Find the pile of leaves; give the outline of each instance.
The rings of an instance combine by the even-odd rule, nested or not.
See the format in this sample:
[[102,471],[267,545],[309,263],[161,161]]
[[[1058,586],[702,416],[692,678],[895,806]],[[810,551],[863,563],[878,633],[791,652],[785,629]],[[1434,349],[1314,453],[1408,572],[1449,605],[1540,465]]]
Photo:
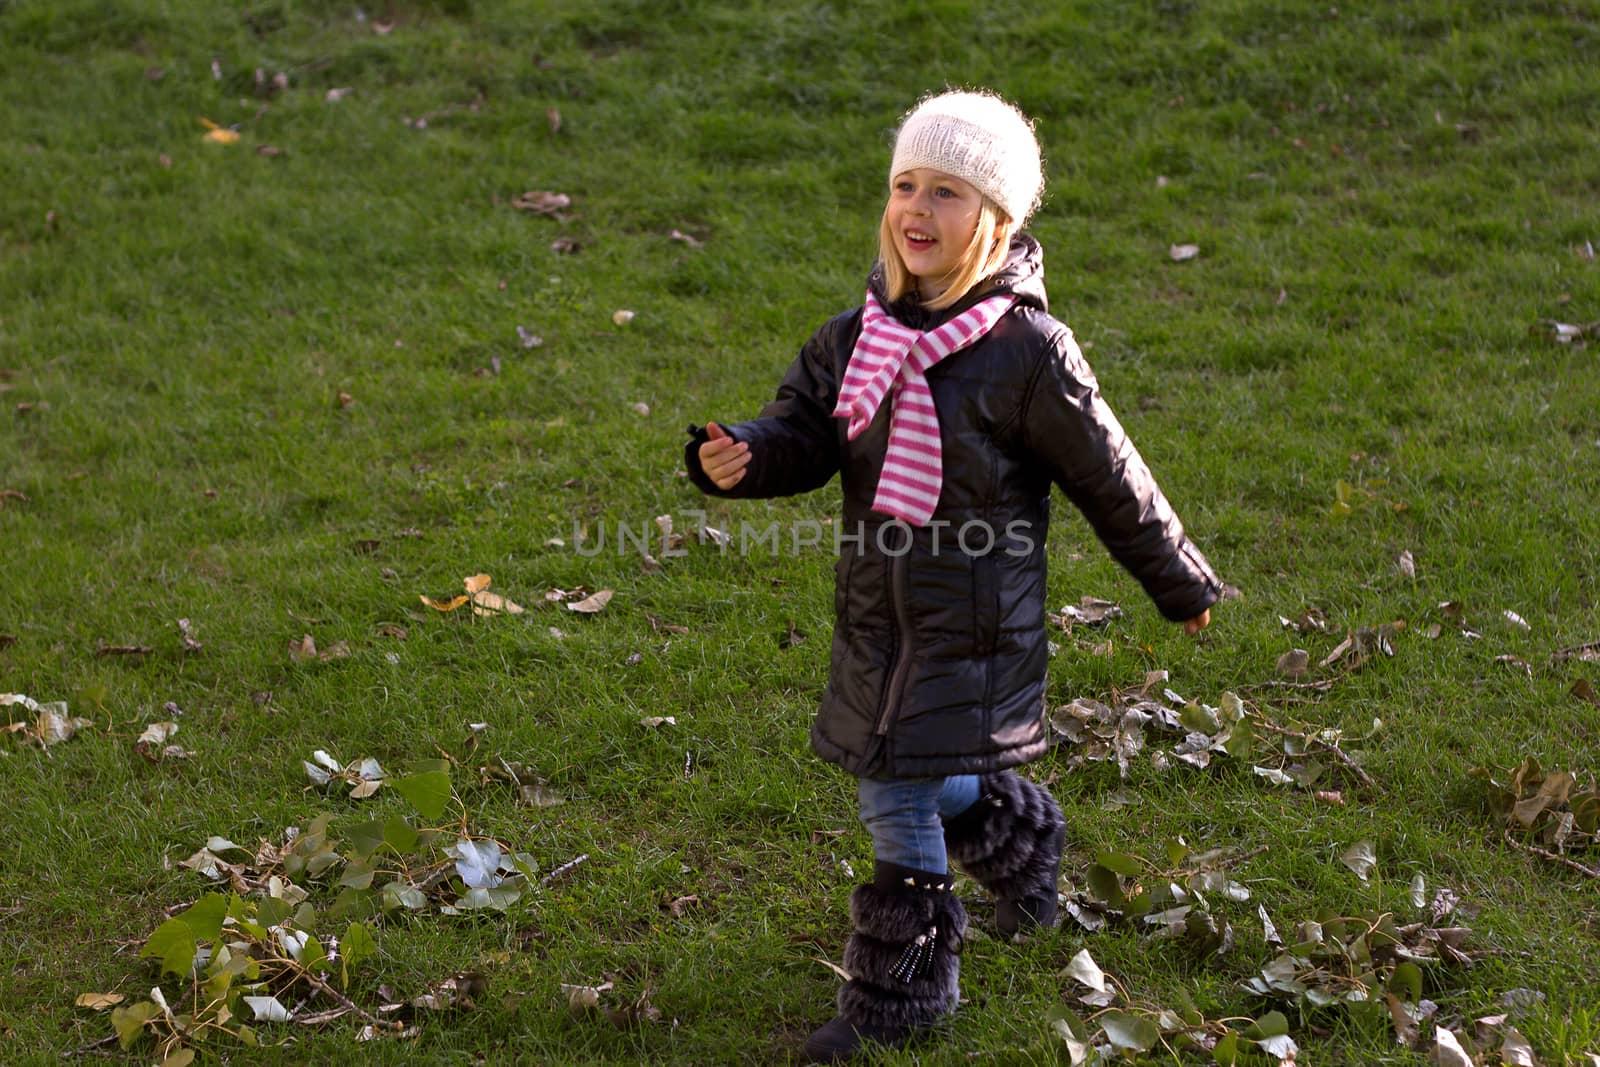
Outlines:
[[1176,1058],[1186,1051],[1206,1052],[1218,1064],[1236,1064],[1248,1054],[1279,1064],[1293,1064],[1298,1048],[1289,1034],[1288,1019],[1279,1011],[1270,1011],[1256,1019],[1230,1019],[1226,1022],[1208,1021],[1182,993],[1177,1008],[1136,1003],[1119,982],[1104,973],[1085,948],[1074,957],[1063,973],[1084,991],[1076,996],[1080,1004],[1101,1009],[1087,1019],[1060,1005],[1050,1015],[1051,1026],[1064,1043],[1071,1065],[1091,1067],[1152,1053],[1159,1044]]
[[1530,757],[1517,766],[1503,771],[1480,767],[1470,772],[1473,776],[1486,779],[1490,805],[1504,821],[1508,829],[1558,852],[1591,848],[1600,842],[1600,794],[1594,772],[1589,772],[1585,783],[1578,772],[1559,770],[1545,771],[1537,759]]
[[[62,701],[40,703],[24,694],[0,693],[0,708],[5,708],[7,719],[3,732],[24,744],[46,748],[70,739],[79,729],[93,725],[90,720],[70,715],[67,703]],[[16,718],[16,708],[26,714],[23,718]]]
[[[1415,1048],[1421,1045],[1423,1024],[1434,1018],[1439,1008],[1422,993],[1447,985],[1447,972],[1468,968],[1486,953],[1467,947],[1470,929],[1456,921],[1471,912],[1451,889],[1440,889],[1430,897],[1420,874],[1411,882],[1409,898],[1417,917],[1406,923],[1387,911],[1347,916],[1331,911],[1287,927],[1287,939],[1261,903],[1254,906],[1261,942],[1277,954],[1241,983],[1242,992],[1278,1005],[1259,1017],[1207,1023],[1187,1000],[1172,1006],[1137,1006],[1124,991],[1105,980],[1086,952],[1074,959],[1065,974],[1089,988],[1075,997],[1079,1004],[1103,1010],[1087,1020],[1060,1011],[1051,1019],[1075,1063],[1093,1064],[1151,1051],[1160,1043],[1175,1053],[1186,1047],[1210,1052],[1218,1063],[1235,1063],[1262,1053],[1291,1063],[1296,1051],[1284,1013],[1303,1020],[1315,1012],[1336,1010],[1391,1029],[1399,1043]],[[1087,868],[1084,890],[1063,896],[1063,911],[1090,933],[1117,924],[1131,924],[1152,941],[1167,941],[1199,959],[1228,955],[1240,945],[1234,924],[1243,922],[1253,892],[1230,872],[1259,853],[1214,848],[1196,852],[1181,840],[1165,845],[1161,858],[1153,860],[1129,853],[1100,853]],[[1371,843],[1363,840],[1345,850],[1339,861],[1366,882],[1378,860]],[[1478,1029],[1503,1025],[1504,1018],[1485,1017]],[[1511,1046],[1522,1040],[1513,1028],[1504,1038]]]
[[[1236,693],[1224,692],[1216,708],[1164,689],[1159,700],[1148,692],[1157,681],[1164,680],[1164,672],[1154,672],[1140,689],[1112,695],[1112,704],[1083,696],[1051,711],[1050,720],[1055,743],[1076,746],[1066,763],[1072,768],[1093,762],[1114,762],[1125,779],[1131,763],[1148,748],[1152,767],[1162,772],[1177,764],[1204,769],[1221,762],[1250,767],[1252,773],[1274,785],[1294,785],[1330,802],[1342,802],[1342,795],[1319,788],[1342,775],[1366,786],[1372,782],[1360,767],[1359,755],[1342,747],[1342,734],[1337,728],[1302,731],[1280,726],[1248,706]],[[1172,742],[1158,747],[1157,739]]]
[[[1453,892],[1440,889],[1429,904],[1420,878],[1412,884],[1411,901],[1426,917],[1402,925],[1388,912],[1348,916],[1328,912],[1292,927],[1292,940],[1286,943],[1262,910],[1266,940],[1281,951],[1242,986],[1247,992],[1266,999],[1285,1001],[1303,1013],[1335,1006],[1354,1013],[1388,1018],[1400,1043],[1415,1046],[1420,1023],[1434,1016],[1438,1006],[1423,997],[1425,968],[1467,968],[1481,955],[1463,947],[1470,932],[1466,926],[1441,925],[1460,904]],[[1437,976],[1428,984],[1441,985]]]
[[[401,1020],[419,1011],[467,1005],[484,980],[471,972],[457,973],[409,1000],[380,985],[378,1004],[363,1008],[348,993],[352,977],[376,951],[375,927],[391,912],[455,914],[484,909],[503,910],[537,884],[535,859],[491,839],[469,833],[464,818],[445,829],[420,826],[399,812],[333,831],[333,814],[324,812],[302,827],[288,827],[280,845],[263,839],[252,851],[216,835],[179,864],[228,889],[208,892],[164,921],[145,941],[139,956],[158,961],[158,978],[147,999],[125,1006],[115,994],[84,994],[79,1004],[101,1010],[110,1007],[117,1040],[127,1050],[147,1034],[154,1035],[164,1064],[188,1064],[196,1045],[221,1034],[254,1046],[260,1039],[255,1027],[264,1023],[322,1024],[352,1014],[365,1021],[359,1038],[410,1032]],[[365,778],[361,760],[349,772],[328,770],[336,761],[320,759],[306,768],[361,788],[382,779],[428,823],[438,823],[455,800],[447,770],[433,762],[400,779]]]
[[1593,770],[1583,779],[1577,771],[1554,770],[1546,773],[1537,759],[1530,757],[1517,766],[1503,771],[1478,766],[1469,773],[1487,781],[1488,802],[1503,820],[1503,839],[1515,848],[1594,879],[1600,879],[1600,865],[1575,859],[1569,853],[1594,849],[1600,842],[1600,793]]
[[1213,901],[1246,902],[1252,897],[1247,887],[1227,874],[1227,868],[1248,858],[1216,848],[1197,853],[1181,840],[1165,845],[1165,863],[1146,860],[1131,854],[1102,852],[1086,870],[1086,891],[1073,894],[1064,902],[1064,910],[1084,929],[1094,933],[1110,923],[1135,923],[1153,937],[1177,940],[1200,955],[1225,954],[1235,946],[1235,933],[1229,920],[1214,915]]

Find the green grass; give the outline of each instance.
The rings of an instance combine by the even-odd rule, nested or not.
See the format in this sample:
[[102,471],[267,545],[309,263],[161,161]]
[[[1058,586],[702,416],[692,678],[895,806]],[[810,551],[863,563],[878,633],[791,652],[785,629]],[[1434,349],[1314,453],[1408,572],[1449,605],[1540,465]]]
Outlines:
[[[96,728],[46,752],[3,743],[8,802],[0,815],[0,1059],[45,1062],[111,1032],[72,1000],[91,989],[144,995],[155,975],[128,945],[206,887],[176,863],[215,833],[249,844],[331,808],[353,821],[404,807],[387,794],[360,804],[308,794],[299,762],[318,748],[400,769],[448,750],[471,826],[573,872],[501,915],[388,920],[355,997],[373,1005],[380,981],[411,997],[457,969],[488,973],[479,1009],[425,1018],[416,1043],[354,1045],[352,1022],[292,1034],[283,1062],[773,1063],[830,1014],[849,886],[871,863],[848,780],[809,755],[805,731],[826,670],[832,560],[821,550],[722,556],[700,547],[651,575],[629,554],[577,555],[572,531],[705,508],[722,528],[834,514],[837,486],[794,500],[710,505],[676,474],[685,423],[753,414],[811,329],[858,298],[874,244],[890,129],[916,96],[949,83],[992,85],[1037,117],[1051,184],[1033,230],[1045,247],[1053,311],[1073,325],[1117,408],[1206,553],[1241,594],[1197,643],[1162,622],[1064,503],[1051,545],[1053,605],[1093,593],[1123,603],[1109,659],[1070,639],[1052,665],[1052,697],[1101,696],[1164,668],[1178,692],[1205,700],[1270,679],[1278,655],[1300,642],[1320,661],[1343,634],[1288,635],[1277,621],[1317,605],[1337,630],[1406,618],[1395,652],[1321,694],[1263,703],[1273,717],[1361,734],[1377,790],[1334,809],[1236,772],[1130,770],[1132,805],[1106,815],[1115,769],[1064,770],[1065,749],[1036,765],[1068,803],[1074,883],[1099,848],[1153,854],[1165,839],[1266,850],[1237,871],[1254,889],[1234,955],[1206,962],[1127,932],[1062,931],[1018,947],[975,934],[963,962],[964,1010],[921,1062],[1066,1062],[1046,1020],[1080,947],[1149,1004],[1189,993],[1211,1017],[1265,1011],[1236,986],[1265,961],[1254,904],[1289,922],[1320,910],[1402,909],[1414,873],[1474,904],[1478,968],[1429,975],[1442,1019],[1471,1019],[1520,986],[1549,998],[1522,1025],[1549,1063],[1597,1049],[1594,883],[1505,848],[1467,770],[1521,761],[1593,768],[1600,712],[1567,692],[1593,664],[1546,665],[1551,651],[1600,638],[1600,392],[1592,347],[1552,345],[1529,331],[1539,319],[1600,320],[1600,266],[1573,250],[1600,237],[1595,217],[1600,13],[1592,3],[1299,5],[1264,2],[820,6],[483,0],[400,3],[0,0],[0,369],[0,488],[21,491],[0,509],[0,690],[68,702]],[[1421,1062],[1378,1027],[1331,1014],[1291,1019],[1306,1062]],[[608,981],[663,1013],[635,1030],[568,1017],[559,985]],[[446,619],[419,606],[479,571],[533,610],[522,619]],[[534,768],[567,803],[529,811],[471,771],[499,755]],[[132,743],[172,701],[191,760],[147,764]],[[541,603],[544,589],[616,588],[605,613],[583,619]],[[1447,600],[1464,603],[1483,640],[1420,635]],[[572,195],[566,221],[529,217],[509,202],[530,188]],[[1364,886],[1336,858],[1362,837],[1377,842],[1380,871]],[[307,631],[351,658],[298,666],[286,646]],[[203,143],[200,116],[241,130],[233,146]],[[1332,514],[1340,481],[1371,491],[1349,515]],[[257,95],[255,68],[289,74],[287,92]],[[191,618],[204,650],[184,655],[175,619]],[[96,657],[99,644],[153,645],[143,657]],[[1198,261],[1170,263],[1168,245],[1200,244]],[[1508,652],[1535,664],[1531,679],[1494,661]]]

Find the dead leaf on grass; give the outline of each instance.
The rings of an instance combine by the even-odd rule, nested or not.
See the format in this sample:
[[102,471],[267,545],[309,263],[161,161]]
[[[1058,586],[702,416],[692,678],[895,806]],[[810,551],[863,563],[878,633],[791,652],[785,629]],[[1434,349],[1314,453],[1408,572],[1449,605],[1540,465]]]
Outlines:
[[1340,862],[1355,873],[1362,882],[1368,881],[1372,868],[1377,864],[1377,858],[1373,844],[1370,840],[1362,840],[1349,847],[1340,856]]
[[676,725],[676,718],[672,716],[650,716],[641,718],[640,724],[648,728],[658,728],[663,725]]
[[614,590],[608,589],[602,589],[580,601],[566,603],[565,607],[571,611],[584,614],[597,614],[605,608],[614,595]]
[[518,325],[516,329],[521,346],[526,349],[536,348],[543,344],[543,338],[524,326]]
[[441,612],[452,612],[468,602],[468,596],[460,595],[444,600],[435,600],[425,595],[419,595],[420,601],[427,606]]
[[565,194],[541,190],[530,190],[514,198],[511,203],[514,208],[540,216],[559,217],[560,212],[572,206],[572,198]]
[[1169,249],[1169,258],[1175,262],[1185,262],[1196,258],[1200,253],[1200,248],[1197,244],[1172,244]]
[[1542,318],[1531,328],[1529,332],[1558,344],[1580,344],[1588,338],[1600,338],[1600,321],[1584,324],[1571,324]]
[[562,127],[562,117],[560,112],[556,107],[552,106],[547,108],[547,124],[552,134],[558,134]]
[[327,90],[324,95],[325,102],[332,103],[336,103],[341,101],[354,92],[354,87],[335,87]]
[[1408,550],[1401,552],[1397,560],[1396,567],[1399,574],[1406,578],[1413,579],[1417,576],[1413,554]]
[[1304,649],[1294,648],[1281,655],[1276,664],[1277,673],[1292,680],[1297,679],[1305,675],[1309,669],[1310,657],[1308,652]]
[[207,132],[203,135],[203,140],[208,143],[227,145],[237,143],[240,137],[239,133],[235,130],[222,127],[206,118],[202,117],[198,121],[207,128]]
[[306,632],[299,640],[290,640],[288,648],[290,660],[297,663],[308,662],[326,662],[349,657],[352,653],[346,641],[339,641],[325,649],[319,650],[312,635]]
[[685,244],[691,248],[698,248],[703,247],[704,242],[692,236],[677,229],[673,229],[668,237],[672,240],[677,241]]
[[1580,678],[1570,689],[1570,694],[1575,697],[1600,708],[1600,696],[1591,682],[1586,678]]
[[0,633],[0,649],[2,649],[17,644],[19,639],[14,635],[7,633]]
[[1303,612],[1298,616],[1292,619],[1279,615],[1279,622],[1283,628],[1293,630],[1300,633],[1317,632],[1325,632],[1328,628],[1326,617],[1320,609],[1310,608]]
[[479,574],[464,578],[463,582],[472,603],[473,613],[479,616],[502,614],[522,614],[525,610],[522,606],[498,594],[487,591],[492,579],[488,574]]
[[1088,625],[1100,625],[1123,616],[1123,609],[1115,602],[1087,595],[1081,597],[1078,604],[1064,606],[1061,610],[1062,617],[1073,622]]
[[577,985],[562,983],[561,988],[568,998],[568,1010],[574,1014],[582,1015],[598,1008],[601,994],[614,988],[614,984],[609,981],[597,986]]
[[581,250],[581,244],[576,238],[569,236],[562,236],[555,239],[550,245],[551,251],[557,254],[575,254]]
[[636,314],[633,310],[625,309],[617,309],[612,316],[612,321],[619,327],[629,325],[634,319]]
[[177,722],[165,721],[148,724],[135,743],[135,750],[148,761],[154,763],[164,756],[173,756],[183,758],[193,754],[176,745],[165,745],[179,730]]
[[95,1011],[105,1011],[121,1003],[126,999],[125,995],[118,993],[82,993],[75,999],[75,1006]]
[[179,618],[176,622],[179,630],[184,652],[193,653],[201,651],[203,647],[203,643],[196,639],[191,621],[187,618]]

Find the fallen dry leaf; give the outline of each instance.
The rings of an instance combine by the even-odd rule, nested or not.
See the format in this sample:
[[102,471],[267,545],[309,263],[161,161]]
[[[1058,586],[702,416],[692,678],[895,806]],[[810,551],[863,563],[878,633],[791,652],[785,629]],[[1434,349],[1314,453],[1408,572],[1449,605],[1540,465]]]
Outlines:
[[556,107],[552,106],[547,109],[547,123],[551,133],[556,134],[560,132],[562,125],[562,119],[560,111]]
[[560,236],[550,243],[550,250],[557,254],[576,254],[581,248],[581,244],[577,239],[570,236]]
[[336,397],[336,402],[341,409],[347,409],[353,406],[355,402],[354,397],[348,392],[340,391]]
[[425,595],[419,595],[420,601],[427,606],[441,612],[452,612],[468,602],[468,596],[460,595],[444,600],[435,600]]
[[14,635],[7,633],[0,632],[0,649],[2,649],[17,644],[19,639]]
[[523,326],[519,325],[516,327],[519,340],[523,348],[533,348],[538,347],[543,344],[543,338]]
[[203,136],[203,140],[208,143],[221,144],[235,144],[240,138],[239,133],[235,130],[222,127],[203,116],[199,120],[201,124],[207,128],[207,132]]
[[203,650],[203,644],[194,635],[194,631],[191,621],[187,618],[180,618],[176,622],[180,632],[180,636],[185,652],[193,653]]
[[1301,677],[1309,670],[1310,655],[1305,649],[1294,648],[1280,656],[1276,664],[1276,669],[1278,673],[1293,680]]
[[630,405],[632,410],[637,414],[641,416],[648,416],[651,410],[648,404],[643,402],[636,402]]
[[325,649],[319,650],[311,634],[305,633],[301,639],[289,641],[289,654],[291,661],[298,663],[316,661],[323,662],[350,657],[351,651],[347,641],[339,641]]
[[697,895],[686,895],[675,899],[669,903],[669,911],[675,917],[681,917],[691,908],[699,905],[700,900]]
[[704,242],[692,236],[677,229],[673,229],[668,237],[672,240],[677,241],[685,244],[691,248],[698,248],[703,247]]
[[557,217],[558,213],[572,206],[571,197],[565,194],[539,190],[532,190],[522,194],[512,200],[512,207],[537,215]]
[[1410,550],[1405,550],[1399,555],[1396,566],[1399,574],[1404,577],[1414,579],[1416,575],[1414,558]]
[[602,589],[580,601],[566,603],[565,607],[570,611],[587,614],[596,614],[605,608],[614,595],[614,590],[608,589]]
[[676,725],[676,719],[672,716],[649,716],[641,719],[640,724],[648,728],[657,728],[663,725]]
[[[1570,689],[1570,694],[1595,706],[1600,708],[1600,696],[1591,682],[1585,678],[1580,678]],[[4,635],[0,635],[0,641],[3,641]]]
[[126,999],[125,995],[118,993],[85,993],[79,995],[75,1001],[75,1006],[95,1011],[104,1011],[121,1003]]
[[627,309],[617,309],[612,316],[612,320],[616,326],[625,326],[632,322],[636,314],[634,311]]
[[324,96],[325,101],[331,103],[337,103],[354,92],[353,87],[335,87],[327,90]]
[[1199,246],[1195,244],[1175,244],[1169,247],[1169,258],[1175,262],[1184,262],[1196,258],[1200,252]]

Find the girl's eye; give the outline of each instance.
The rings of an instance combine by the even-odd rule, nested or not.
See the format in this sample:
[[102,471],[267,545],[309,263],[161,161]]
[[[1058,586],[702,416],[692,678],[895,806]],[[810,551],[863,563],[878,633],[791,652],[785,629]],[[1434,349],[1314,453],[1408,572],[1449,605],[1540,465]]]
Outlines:
[[939,187],[936,191],[936,195],[946,199],[951,199],[956,197],[956,193],[951,189],[947,187]]

